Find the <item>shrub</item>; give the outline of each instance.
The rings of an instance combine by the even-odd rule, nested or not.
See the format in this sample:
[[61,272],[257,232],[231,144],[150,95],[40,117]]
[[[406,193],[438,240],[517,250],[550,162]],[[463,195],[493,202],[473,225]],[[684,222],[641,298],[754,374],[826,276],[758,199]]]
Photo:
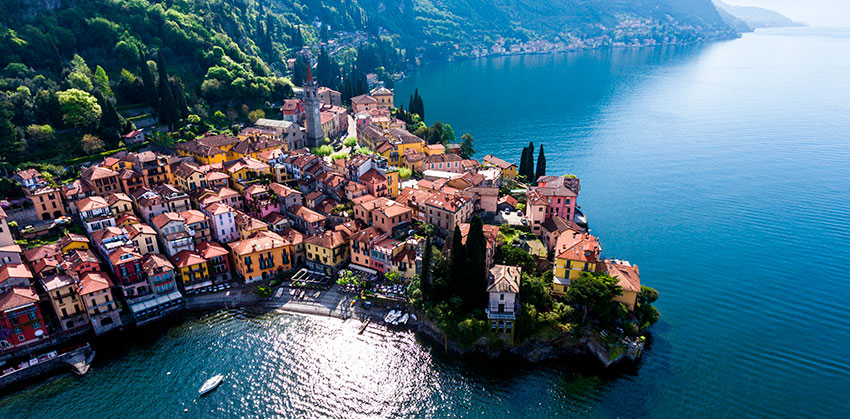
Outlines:
[[357,138],[353,137],[349,137],[344,140],[343,145],[347,147],[355,147],[358,143],[358,142]]

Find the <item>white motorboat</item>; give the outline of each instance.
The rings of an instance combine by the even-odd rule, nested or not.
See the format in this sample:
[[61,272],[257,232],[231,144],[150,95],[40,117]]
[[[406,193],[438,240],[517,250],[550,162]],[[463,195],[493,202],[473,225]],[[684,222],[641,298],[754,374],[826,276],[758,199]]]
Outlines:
[[218,374],[208,379],[202,386],[199,390],[199,395],[203,395],[208,393],[216,388],[220,385],[224,378],[224,375]]
[[409,318],[409,315],[406,313],[401,317],[400,322],[401,324],[406,325],[407,322]]
[[296,292],[296,289],[292,288],[289,293],[292,296],[294,296]]

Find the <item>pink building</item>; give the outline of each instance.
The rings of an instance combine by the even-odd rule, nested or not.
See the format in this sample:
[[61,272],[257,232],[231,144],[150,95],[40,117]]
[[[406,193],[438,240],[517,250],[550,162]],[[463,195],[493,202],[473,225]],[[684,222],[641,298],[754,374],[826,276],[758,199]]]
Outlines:
[[540,235],[543,222],[556,215],[570,221],[574,221],[577,199],[580,188],[580,181],[578,178],[545,176],[538,179],[538,186],[529,188],[527,192],[528,202],[526,208],[526,216],[533,233]]
[[245,189],[245,206],[249,213],[256,218],[261,219],[274,212],[280,213],[280,204],[279,200],[271,195],[268,187],[260,184],[254,184]]

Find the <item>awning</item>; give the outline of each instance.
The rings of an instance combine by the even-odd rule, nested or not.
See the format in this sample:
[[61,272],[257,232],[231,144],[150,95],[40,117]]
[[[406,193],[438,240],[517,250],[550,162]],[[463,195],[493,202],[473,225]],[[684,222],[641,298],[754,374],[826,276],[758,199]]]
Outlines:
[[208,287],[213,285],[211,281],[206,281],[199,283],[190,285],[185,287],[186,291],[188,291],[203,288]]
[[176,290],[166,295],[161,295],[154,298],[132,304],[130,306],[131,311],[135,314],[140,313],[153,308],[182,298],[180,292]]
[[378,274],[378,271],[355,264],[351,264],[350,263],[349,268],[358,270],[367,273],[367,274],[376,275]]

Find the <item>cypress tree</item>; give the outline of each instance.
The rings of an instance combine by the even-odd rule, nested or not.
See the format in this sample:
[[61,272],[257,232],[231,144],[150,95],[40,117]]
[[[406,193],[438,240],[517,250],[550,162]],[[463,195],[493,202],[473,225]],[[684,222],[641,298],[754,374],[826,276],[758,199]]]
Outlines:
[[467,306],[472,309],[482,307],[486,302],[487,275],[486,252],[486,240],[483,230],[483,223],[480,217],[476,216],[471,220],[466,246],[466,249],[469,261],[467,269],[469,273],[466,278],[467,288],[467,297],[464,301]]
[[543,145],[541,143],[539,150],[538,160],[536,168],[535,181],[541,177],[545,176],[546,168],[546,159],[544,153]]
[[533,142],[530,142],[528,147],[527,158],[526,171],[524,174],[528,182],[534,182],[534,171],[535,167],[534,160],[534,147]]
[[185,98],[182,82],[179,78],[172,78],[170,81],[170,85],[175,99],[176,107],[176,112],[178,119],[185,119],[189,116],[188,107]]
[[420,287],[424,300],[430,300],[433,287],[432,286],[431,270],[432,246],[431,238],[429,235],[426,239],[425,246],[423,253],[420,278]]
[[142,81],[144,90],[145,101],[151,106],[157,106],[157,92],[151,72],[143,53],[140,53],[139,60],[140,60],[139,64],[142,77]]
[[527,171],[528,157],[528,149],[527,147],[523,147],[521,154],[519,166],[518,170],[518,174],[524,176]]
[[159,77],[160,105],[158,110],[160,117],[160,121],[168,125],[170,129],[173,129],[179,118],[176,102],[170,88],[162,54],[159,50],[157,57],[157,62]]

